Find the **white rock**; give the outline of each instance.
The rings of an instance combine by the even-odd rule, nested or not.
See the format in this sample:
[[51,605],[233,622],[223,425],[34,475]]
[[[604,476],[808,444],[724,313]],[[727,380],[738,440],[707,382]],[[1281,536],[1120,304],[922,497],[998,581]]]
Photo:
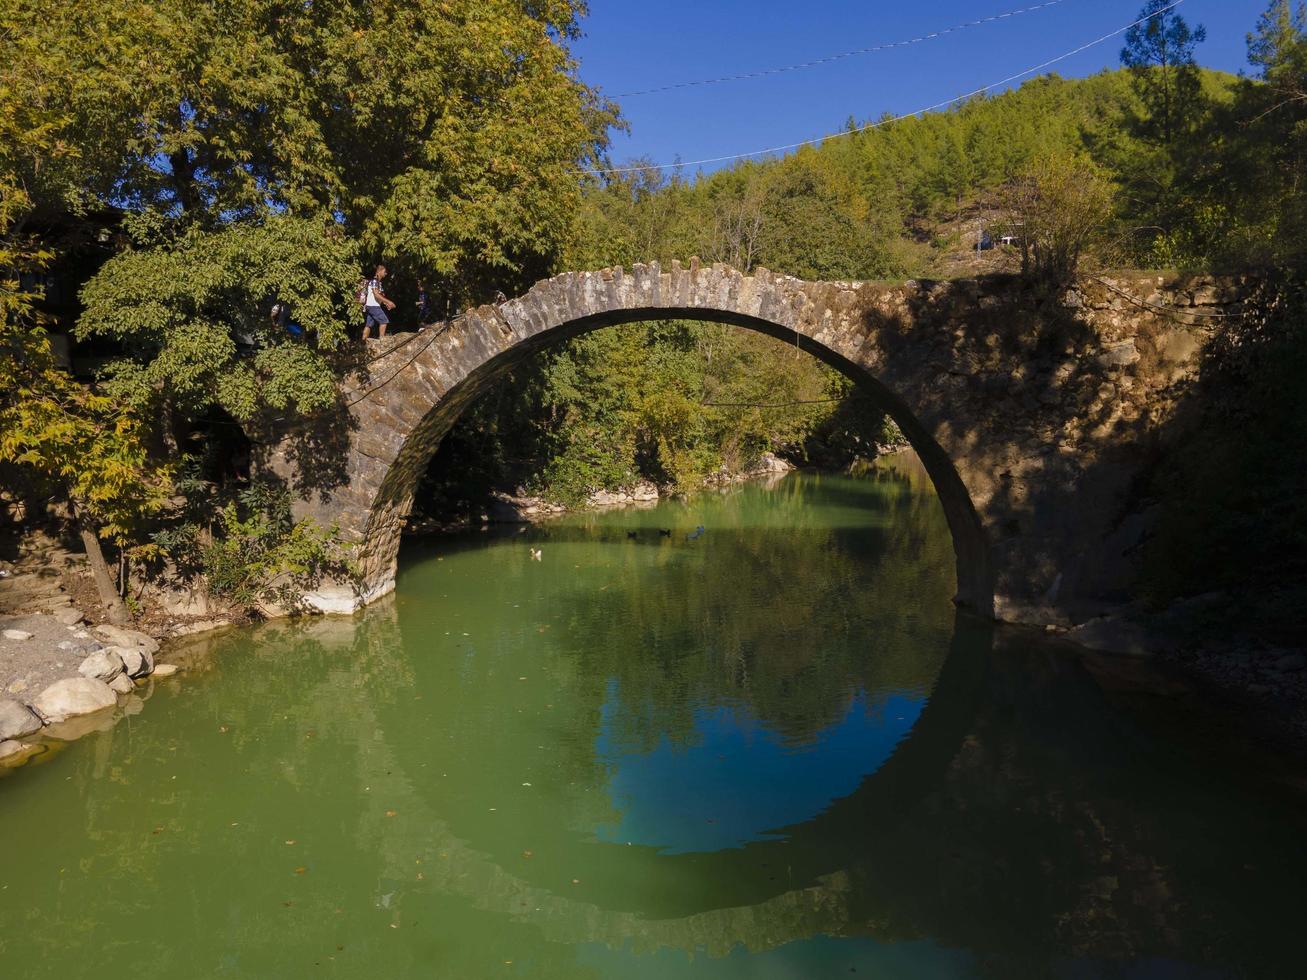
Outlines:
[[162,594],[161,603],[165,612],[170,615],[177,616],[203,616],[208,614],[209,609],[207,600],[203,593],[186,591],[167,591]]
[[33,637],[33,633],[17,629],[4,629],[3,634],[4,638],[8,640],[19,641],[24,641],[29,640]]
[[78,671],[83,677],[92,678],[108,683],[124,671],[124,662],[113,647],[90,654],[79,666]]
[[102,681],[87,677],[64,678],[53,683],[33,699],[32,705],[47,721],[54,723],[79,715],[87,714],[116,706],[117,698],[113,691]]
[[75,626],[83,620],[84,616],[82,611],[72,607],[59,610],[54,613],[54,618],[60,623],[70,627]]
[[139,632],[108,625],[95,626],[94,631],[112,645],[118,647],[146,649],[150,654],[156,653],[160,647],[158,641],[147,635]]
[[42,721],[28,708],[19,702],[5,698],[0,700],[0,740],[17,738],[34,733],[42,727]]
[[150,674],[154,668],[154,659],[150,653],[142,649],[111,648],[118,654],[122,661],[127,675],[132,678],[138,678]]
[[178,673],[180,669],[177,665],[164,663],[160,663],[155,666],[152,676],[157,677],[168,677]]
[[133,683],[125,673],[120,673],[110,681],[108,685],[115,693],[124,695],[132,693],[134,689]]

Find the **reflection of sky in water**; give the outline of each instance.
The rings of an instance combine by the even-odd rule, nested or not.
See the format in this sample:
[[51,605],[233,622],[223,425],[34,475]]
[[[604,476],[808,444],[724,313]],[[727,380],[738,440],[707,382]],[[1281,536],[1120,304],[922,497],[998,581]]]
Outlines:
[[914,724],[926,699],[893,692],[855,695],[843,718],[800,746],[790,745],[744,708],[720,706],[696,710],[691,744],[674,745],[664,736],[649,753],[625,752],[613,737],[614,722],[622,707],[615,684],[608,691],[596,744],[597,754],[610,770],[609,791],[614,809],[623,814],[618,822],[599,825],[597,835],[601,841],[661,847],[668,854],[715,851],[780,836],[773,831],[812,818],[837,799],[853,792],[865,776],[879,769]]

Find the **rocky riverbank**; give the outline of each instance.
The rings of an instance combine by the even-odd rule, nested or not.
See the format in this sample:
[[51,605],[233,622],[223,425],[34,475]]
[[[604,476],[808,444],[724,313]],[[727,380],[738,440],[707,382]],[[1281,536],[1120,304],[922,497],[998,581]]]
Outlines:
[[162,605],[150,605],[131,630],[97,622],[105,616],[90,580],[84,557],[68,550],[59,537],[35,530],[9,546],[16,561],[0,561],[0,769],[20,765],[55,741],[68,741],[110,725],[119,715],[138,712],[154,680],[176,673],[177,665],[156,661],[164,640],[229,626],[227,619],[179,615]]
[[1043,623],[1044,629],[1083,649],[1122,656],[1152,658],[1192,678],[1215,699],[1232,706],[1251,726],[1279,743],[1287,743],[1300,752],[1307,752],[1307,637],[1293,642],[1275,642],[1247,624],[1250,601],[1222,591],[1181,599],[1158,611],[1138,601],[1068,619],[1047,610],[1039,617],[1026,609],[1027,622]]
[[73,609],[53,615],[33,614],[0,620],[0,678],[6,681],[0,696],[0,765],[18,765],[40,750],[40,738],[71,740],[100,727],[99,721],[110,721],[116,710],[138,700],[138,687],[178,672],[177,665],[155,661],[161,647],[158,640],[144,633],[108,625],[86,626],[78,610]]
[[[579,504],[570,506],[527,493],[520,489],[516,492],[496,491],[475,519],[452,523],[442,522],[426,516],[412,518],[407,529],[409,534],[428,534],[464,530],[471,526],[497,524],[532,524],[577,511],[599,511],[629,507],[638,508],[655,506],[661,499],[674,494],[650,481],[640,480],[627,487],[595,491]],[[705,490],[719,489],[747,482],[779,478],[795,469],[794,465],[771,453],[764,453],[755,464],[742,471],[732,472],[723,469],[706,477],[703,486]]]

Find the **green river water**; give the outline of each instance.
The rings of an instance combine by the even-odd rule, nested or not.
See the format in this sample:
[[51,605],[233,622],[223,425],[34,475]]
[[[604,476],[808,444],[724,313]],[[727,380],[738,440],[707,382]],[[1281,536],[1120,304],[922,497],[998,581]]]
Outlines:
[[171,652],[190,669],[153,687],[114,727],[52,750],[0,780],[0,978],[624,978],[1300,977],[1307,874],[1303,796],[1173,715],[1177,698],[1136,663],[1086,656],[955,614],[953,554],[940,506],[923,477],[908,468],[853,478],[802,475],[646,510],[575,516],[541,528],[406,542],[396,595],[359,616],[234,631]]

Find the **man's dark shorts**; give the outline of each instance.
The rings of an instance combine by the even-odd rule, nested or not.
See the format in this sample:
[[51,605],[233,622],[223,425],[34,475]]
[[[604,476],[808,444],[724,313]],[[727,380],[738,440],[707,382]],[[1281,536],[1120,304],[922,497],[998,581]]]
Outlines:
[[369,328],[375,326],[387,325],[389,323],[387,315],[383,308],[379,306],[369,306],[365,308],[366,315],[365,324],[365,328]]

